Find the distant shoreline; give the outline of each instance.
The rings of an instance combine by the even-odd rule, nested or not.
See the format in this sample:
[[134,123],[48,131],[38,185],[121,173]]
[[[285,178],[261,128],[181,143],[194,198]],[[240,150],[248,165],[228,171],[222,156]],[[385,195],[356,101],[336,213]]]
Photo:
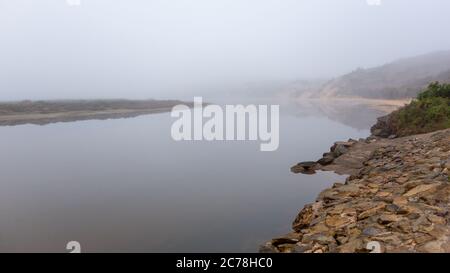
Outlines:
[[0,126],[12,126],[28,124],[43,125],[59,122],[69,122],[87,120],[98,120],[128,118],[151,114],[169,112],[173,106],[180,104],[190,105],[191,103],[175,100],[63,100],[59,101],[32,101],[10,102],[0,103]]
[[305,97],[299,97],[295,99],[300,102],[310,101],[312,102],[337,103],[354,104],[358,104],[367,105],[372,108],[388,113],[389,113],[405,105],[410,103],[413,99],[376,99],[357,97],[321,97],[317,98]]

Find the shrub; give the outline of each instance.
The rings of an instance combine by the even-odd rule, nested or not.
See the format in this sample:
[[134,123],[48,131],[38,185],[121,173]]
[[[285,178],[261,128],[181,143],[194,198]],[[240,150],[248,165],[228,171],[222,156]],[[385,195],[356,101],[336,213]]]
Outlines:
[[441,84],[438,82],[434,82],[429,85],[427,89],[422,92],[418,95],[418,99],[421,100],[428,98],[438,97],[445,98],[450,98],[450,84]]
[[418,95],[417,99],[412,101],[410,104],[392,113],[391,118],[391,126],[398,136],[404,136],[414,134],[431,132],[432,131],[450,128],[450,84],[441,84],[436,82],[429,85],[428,88]]

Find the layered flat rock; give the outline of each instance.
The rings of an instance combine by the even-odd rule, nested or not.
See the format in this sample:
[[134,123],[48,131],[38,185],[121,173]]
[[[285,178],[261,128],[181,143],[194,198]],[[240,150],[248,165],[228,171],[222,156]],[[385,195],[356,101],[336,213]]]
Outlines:
[[266,243],[260,250],[266,252],[298,252],[313,253],[336,252],[346,253],[351,252],[370,252],[374,244],[380,246],[380,252],[450,252],[450,184],[449,180],[450,158],[450,129],[427,134],[393,139],[376,139],[372,138],[356,141],[347,147],[347,151],[334,159],[332,163],[325,166],[318,164],[315,169],[327,170],[350,175],[344,183],[337,183],[321,192],[315,202],[304,207],[294,220],[291,233]]

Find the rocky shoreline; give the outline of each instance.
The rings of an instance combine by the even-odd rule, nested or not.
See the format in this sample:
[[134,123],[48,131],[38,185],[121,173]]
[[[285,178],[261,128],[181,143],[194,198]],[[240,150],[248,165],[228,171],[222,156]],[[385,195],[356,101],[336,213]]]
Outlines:
[[260,248],[260,252],[286,252],[315,253],[336,252],[341,253],[368,252],[368,242],[378,242],[381,252],[450,252],[450,184],[449,180],[450,158],[450,129],[430,133],[399,138],[381,138],[372,136],[368,138],[335,143],[327,153],[318,162],[302,162],[291,168],[293,172],[311,174],[318,170],[329,171],[349,175],[345,182],[337,183],[321,192],[314,203],[306,205],[299,213],[293,223],[291,233],[269,241]]

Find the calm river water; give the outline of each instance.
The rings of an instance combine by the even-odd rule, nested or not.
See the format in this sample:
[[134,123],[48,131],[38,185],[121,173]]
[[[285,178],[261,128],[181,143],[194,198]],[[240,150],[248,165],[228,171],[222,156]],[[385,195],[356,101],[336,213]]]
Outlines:
[[50,124],[45,126],[27,125],[0,128],[0,251],[35,252],[66,252],[66,242],[74,240],[80,242],[84,252],[256,252],[262,242],[290,231],[290,224],[303,205],[314,200],[319,192],[333,183],[346,179],[331,173],[319,173],[312,176],[290,173],[290,166],[298,162],[319,158],[335,141],[368,136],[369,127],[375,117],[365,117],[361,122],[361,112],[337,114],[327,108],[296,105],[281,105],[279,150],[272,152],[259,152],[259,142],[249,141],[215,142],[174,142],[169,134],[173,120],[167,112],[134,118],[100,121],[86,121]]

